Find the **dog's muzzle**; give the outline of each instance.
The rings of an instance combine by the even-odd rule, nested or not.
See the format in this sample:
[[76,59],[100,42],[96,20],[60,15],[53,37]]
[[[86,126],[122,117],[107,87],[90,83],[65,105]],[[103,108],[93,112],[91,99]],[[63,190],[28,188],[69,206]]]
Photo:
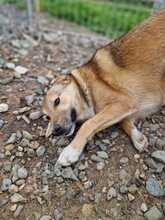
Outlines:
[[58,124],[55,124],[53,130],[52,134],[55,136],[66,135],[66,136],[70,136],[74,133],[75,127],[75,123],[71,123],[73,124],[68,128],[64,128]]

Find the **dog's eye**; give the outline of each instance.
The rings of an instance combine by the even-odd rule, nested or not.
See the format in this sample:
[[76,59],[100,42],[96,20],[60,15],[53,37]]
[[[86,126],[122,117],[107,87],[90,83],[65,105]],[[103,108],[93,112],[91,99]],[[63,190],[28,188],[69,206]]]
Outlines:
[[55,106],[59,105],[60,101],[60,100],[59,96],[58,98],[56,98],[54,102],[54,106]]
[[48,115],[47,115],[45,115],[46,120],[48,120],[49,122],[50,118]]

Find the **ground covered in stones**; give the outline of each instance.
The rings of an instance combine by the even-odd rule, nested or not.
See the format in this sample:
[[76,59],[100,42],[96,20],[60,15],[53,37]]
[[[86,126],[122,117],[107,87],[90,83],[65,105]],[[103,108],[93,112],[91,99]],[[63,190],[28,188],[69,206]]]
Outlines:
[[72,140],[63,137],[47,139],[44,137],[47,121],[41,111],[42,100],[45,93],[50,85],[53,78],[60,74],[66,74],[72,69],[89,59],[96,48],[106,43],[107,39],[92,33],[85,29],[66,22],[56,20],[44,15],[38,15],[31,28],[27,29],[27,21],[24,12],[19,12],[12,7],[2,6],[0,10],[0,131],[0,220],[7,220],[15,219],[22,220],[45,220],[54,219],[75,220],[94,219],[103,220],[154,220],[165,219],[165,174],[164,170],[165,164],[165,109],[161,109],[158,113],[138,123],[138,126],[149,139],[149,153],[140,154],[134,149],[128,137],[117,125],[98,134],[88,145],[80,161],[72,167],[62,168],[55,165],[61,150]]

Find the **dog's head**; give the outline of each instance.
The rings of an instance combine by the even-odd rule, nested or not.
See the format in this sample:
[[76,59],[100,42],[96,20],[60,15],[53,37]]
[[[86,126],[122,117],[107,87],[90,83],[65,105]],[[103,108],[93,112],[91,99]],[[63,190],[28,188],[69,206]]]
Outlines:
[[52,134],[57,136],[60,135],[72,135],[74,132],[76,124],[76,122],[80,114],[83,107],[82,107],[80,103],[80,99],[81,99],[76,85],[74,81],[70,75],[66,75],[68,76],[61,76],[57,77],[53,85],[48,91],[44,99],[43,106],[43,113],[47,115],[49,120],[48,129],[47,127],[46,135],[47,137],[51,135]]

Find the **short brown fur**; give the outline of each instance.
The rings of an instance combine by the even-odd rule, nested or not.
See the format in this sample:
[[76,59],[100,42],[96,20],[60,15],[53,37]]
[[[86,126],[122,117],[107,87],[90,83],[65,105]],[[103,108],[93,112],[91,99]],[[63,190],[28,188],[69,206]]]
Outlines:
[[[80,129],[74,139],[70,144],[73,148],[82,150],[89,139],[97,132],[115,123],[120,122],[123,128],[131,138],[136,148],[140,151],[144,150],[147,144],[146,137],[139,132],[133,122],[138,118],[143,117],[158,110],[161,106],[165,105],[165,9],[163,9],[136,27],[128,33],[110,43],[104,47],[98,49],[90,61],[83,65],[72,71],[70,76],[72,84],[78,84],[75,86],[73,85],[74,89],[70,89],[71,94],[69,95],[75,94],[76,86],[81,87],[81,89],[87,98],[88,106],[83,102],[84,98],[81,94],[79,102],[80,107],[77,111],[77,115],[81,111],[81,119],[83,114],[89,115],[84,118],[85,122]],[[44,108],[48,108],[48,101],[50,97],[49,92],[45,99]],[[53,114],[49,112],[44,111],[48,114]],[[55,83],[54,88],[57,86]],[[69,163],[75,162],[74,160]]]

